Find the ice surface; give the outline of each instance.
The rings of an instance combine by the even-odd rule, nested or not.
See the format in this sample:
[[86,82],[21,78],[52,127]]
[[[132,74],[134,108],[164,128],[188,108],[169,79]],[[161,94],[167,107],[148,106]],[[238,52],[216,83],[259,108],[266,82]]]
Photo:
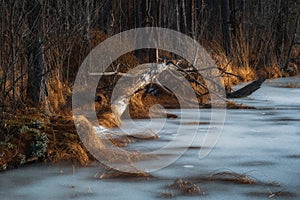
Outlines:
[[[240,99],[236,101],[258,108],[249,110],[226,110],[226,119],[221,136],[212,152],[202,160],[198,158],[199,148],[206,148],[201,146],[209,124],[196,124],[194,116],[200,113],[200,121],[209,123],[211,116],[210,110],[172,110],[173,113],[182,116],[182,118],[166,120],[162,129],[160,121],[136,120],[141,126],[145,125],[149,129],[159,130],[160,137],[156,140],[140,142],[130,145],[127,150],[137,149],[143,151],[151,151],[162,147],[169,143],[177,133],[178,126],[185,126],[188,135],[188,130],[194,130],[195,126],[199,127],[197,136],[190,147],[181,158],[167,167],[151,173],[155,178],[145,179],[120,179],[102,180],[92,178],[99,169],[97,167],[83,168],[76,168],[74,175],[71,165],[31,165],[23,168],[0,173],[0,200],[17,199],[24,200],[41,199],[162,199],[161,194],[164,190],[164,186],[173,182],[175,178],[191,179],[211,174],[216,172],[229,171],[237,173],[246,174],[254,179],[265,183],[278,182],[280,187],[261,185],[242,185],[223,182],[197,182],[207,193],[206,197],[192,196],[174,198],[178,199],[269,199],[268,192],[284,191],[292,194],[288,196],[279,196],[275,199],[300,199],[300,88],[282,88],[287,84],[300,85],[300,78],[284,78],[286,79],[268,80],[257,92],[246,98]],[[180,145],[173,148],[186,148]]]

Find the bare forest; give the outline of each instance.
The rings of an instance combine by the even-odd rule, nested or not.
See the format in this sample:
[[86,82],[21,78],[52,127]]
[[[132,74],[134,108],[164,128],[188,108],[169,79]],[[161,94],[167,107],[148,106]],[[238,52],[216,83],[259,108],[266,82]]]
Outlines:
[[[32,162],[43,161],[55,162],[62,161],[71,161],[86,165],[94,159],[81,143],[77,135],[72,117],[72,89],[79,67],[92,49],[108,38],[118,33],[139,27],[161,27],[175,30],[189,36],[199,42],[211,55],[216,62],[228,98],[245,94],[233,94],[231,87],[241,82],[269,79],[296,75],[299,69],[300,57],[300,0],[141,0],[88,0],[84,1],[70,0],[0,0],[0,153],[0,170],[12,168]],[[199,74],[184,71],[192,65],[185,61],[175,63],[180,57],[171,52],[153,49],[142,49],[125,54],[114,61],[107,72],[124,73],[142,63],[160,63],[165,59],[173,62],[185,75],[196,92],[200,107],[209,108],[209,96]],[[158,103],[168,108],[178,108],[178,101],[159,85],[146,84],[130,100],[130,113],[133,118],[147,118],[150,106]],[[112,73],[101,78],[95,96],[95,105],[99,123],[108,128],[118,125],[118,119],[111,114],[110,104],[112,91],[120,76]],[[115,144],[121,147],[130,141],[123,138],[113,139]],[[246,108],[228,100],[227,104],[228,108]],[[167,118],[177,117],[168,113]],[[90,122],[83,120],[88,128]],[[151,92],[150,88],[155,88],[156,93]]]

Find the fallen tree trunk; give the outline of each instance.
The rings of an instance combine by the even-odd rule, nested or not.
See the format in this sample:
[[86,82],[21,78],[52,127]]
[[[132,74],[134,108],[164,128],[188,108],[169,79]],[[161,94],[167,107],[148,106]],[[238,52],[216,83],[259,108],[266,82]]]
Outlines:
[[254,81],[251,83],[240,89],[236,91],[227,93],[226,96],[228,98],[241,98],[246,97],[250,95],[261,87],[262,83],[267,79],[263,78],[259,78],[258,80]]
[[[240,98],[248,96],[258,89],[265,80],[265,78],[261,78],[255,81],[236,91],[232,92],[227,92],[226,97],[219,96],[217,91],[215,91],[213,87],[208,88],[207,83],[213,85],[222,89],[222,85],[214,81],[214,78],[219,75],[214,76],[211,70],[216,68],[223,73],[230,74],[228,75],[238,76],[227,72],[223,69],[214,67],[203,69],[209,71],[204,74],[206,81],[206,83],[198,81],[197,78],[194,78],[191,73],[194,73],[198,76],[204,76],[197,69],[193,69],[193,71],[189,71],[170,61],[169,62],[144,64],[143,66],[137,67],[133,69],[126,73],[122,73],[117,70],[114,72],[90,73],[91,76],[106,75],[118,75],[123,77],[119,81],[118,86],[114,86],[114,94],[117,94],[112,96],[112,104],[111,108],[115,114],[116,120],[118,124],[121,124],[121,117],[127,108],[129,104],[131,96],[147,86],[148,84],[153,83],[157,84],[168,93],[173,94],[171,90],[163,85],[158,80],[159,75],[165,71],[169,71],[172,79],[178,79],[182,85],[186,86],[186,88],[190,88],[188,82],[193,83],[206,89],[207,90],[204,94],[196,93],[197,97],[202,97],[207,94],[211,93],[222,100],[226,101],[226,98],[231,98]],[[189,81],[184,83],[185,77]],[[183,95],[182,98],[186,101],[188,101]],[[190,95],[186,95],[183,91],[182,93],[190,98]]]

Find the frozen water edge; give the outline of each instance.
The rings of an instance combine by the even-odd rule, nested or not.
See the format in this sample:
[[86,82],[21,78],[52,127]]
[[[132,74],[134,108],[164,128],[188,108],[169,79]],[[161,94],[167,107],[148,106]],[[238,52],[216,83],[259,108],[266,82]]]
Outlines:
[[[292,82],[300,85],[300,78],[289,78],[285,79],[269,80],[258,91],[251,96],[237,101],[259,108],[254,110],[227,110],[226,120],[222,134],[216,146],[208,156],[200,160],[197,155],[202,144],[203,134],[209,125],[201,124],[198,136],[192,145],[181,158],[171,165],[153,173],[154,179],[121,179],[105,180],[93,179],[94,174],[98,171],[98,167],[82,168],[77,168],[73,175],[72,167],[67,165],[33,165],[23,168],[0,173],[0,195],[2,199],[87,199],[159,199],[164,186],[173,182],[175,178],[189,178],[224,171],[233,171],[237,173],[245,173],[257,180],[264,182],[279,182],[281,187],[274,187],[251,185],[240,185],[221,182],[207,183],[209,182],[197,183],[209,194],[202,199],[268,199],[268,190],[275,192],[279,190],[292,193],[291,197],[279,197],[275,199],[300,199],[300,173],[299,169],[300,165],[300,88],[284,88],[276,86]],[[172,138],[174,133],[173,129],[180,123],[179,119],[166,120],[166,125],[158,140],[150,141],[134,144],[130,148],[144,147],[148,149],[154,149],[164,145]],[[201,110],[201,122],[209,122],[210,116],[210,110]],[[184,110],[188,116],[193,116],[197,110]],[[179,197],[175,199],[197,199],[201,197],[195,196],[193,197]],[[148,120],[136,120],[141,124],[147,124]],[[250,194],[263,193],[267,196],[250,195]],[[186,123],[187,128],[195,125]],[[176,114],[180,114],[180,111],[172,110]],[[185,121],[190,122],[188,117]]]

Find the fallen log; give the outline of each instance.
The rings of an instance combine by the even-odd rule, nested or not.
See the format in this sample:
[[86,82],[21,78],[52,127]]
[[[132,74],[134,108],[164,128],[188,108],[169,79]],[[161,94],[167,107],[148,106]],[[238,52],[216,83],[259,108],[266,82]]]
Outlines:
[[246,97],[250,95],[261,87],[262,83],[267,79],[263,78],[259,78],[258,80],[254,81],[242,88],[236,91],[232,92],[227,92],[226,95],[227,98],[241,98]]

